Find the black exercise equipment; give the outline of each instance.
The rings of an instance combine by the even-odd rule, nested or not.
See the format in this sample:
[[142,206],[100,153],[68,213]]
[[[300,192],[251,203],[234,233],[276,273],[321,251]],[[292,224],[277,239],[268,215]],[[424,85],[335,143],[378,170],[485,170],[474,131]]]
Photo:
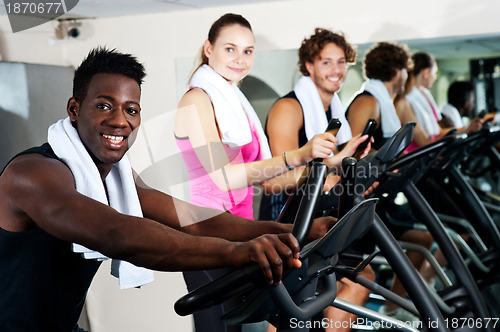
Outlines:
[[[467,138],[459,134],[450,134],[430,144],[402,156],[391,162],[383,162],[381,158],[372,158],[370,166],[378,169],[379,177],[373,176],[371,180],[364,178],[365,183],[370,184],[376,180],[380,183],[378,187],[374,189],[372,197],[383,197],[389,201],[399,192],[404,192],[413,207],[414,212],[427,227],[447,258],[450,266],[455,271],[455,275],[463,288],[461,293],[465,295],[466,301],[470,302],[470,306],[466,306],[474,313],[475,317],[484,318],[491,317],[488,312],[476,283],[459,253],[444,228],[441,222],[414,184],[423,176],[434,162],[445,163],[450,163],[450,156],[446,153],[454,153],[462,148]],[[463,307],[459,307],[464,303],[454,303],[463,311],[457,310],[454,314],[466,314]],[[461,292],[455,290],[454,295]],[[449,298],[454,297],[449,293]]]
[[[277,314],[279,331],[308,331],[307,324],[301,329],[297,326],[293,326],[293,319],[307,320],[332,302],[336,294],[335,283],[335,270],[338,254],[348,247],[353,241],[368,232],[375,240],[398,276],[406,287],[418,310],[424,324],[432,323],[432,329],[438,331],[449,331],[443,317],[424,284],[395,240],[381,220],[374,213],[376,200],[370,199],[359,203],[342,217],[339,221],[323,238],[303,246],[301,252],[302,268],[287,272],[281,286],[271,286],[265,285],[258,266],[250,266],[240,269],[189,294],[177,301],[175,309],[178,314],[186,315],[211,305],[224,301],[233,296],[242,296],[242,305],[223,317],[227,323],[236,324],[272,319]],[[290,198],[281,215],[281,220],[293,216],[294,223],[293,232],[303,245],[313,218],[327,170],[325,165],[314,162],[305,185],[297,188],[296,193]],[[403,151],[411,140],[412,126],[404,126],[373,158],[379,161],[388,162]],[[318,279],[323,281],[322,293],[316,296]],[[298,197],[301,197],[298,209],[294,209],[291,202]]]

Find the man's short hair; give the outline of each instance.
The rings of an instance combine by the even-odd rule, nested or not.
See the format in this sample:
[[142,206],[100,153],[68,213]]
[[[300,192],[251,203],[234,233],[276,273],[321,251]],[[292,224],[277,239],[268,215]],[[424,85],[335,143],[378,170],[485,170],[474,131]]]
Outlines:
[[363,70],[364,74],[367,79],[378,79],[384,82],[392,80],[396,74],[396,70],[400,70],[405,69],[410,70],[412,66],[411,58],[407,45],[387,42],[380,42],[367,51],[363,63]]
[[303,40],[298,52],[299,57],[298,66],[299,64],[299,69],[304,76],[309,76],[309,72],[308,72],[305,64],[308,62],[311,63],[320,56],[319,55],[325,46],[330,43],[334,43],[344,51],[347,63],[355,63],[357,54],[355,48],[349,43],[346,40],[343,33],[335,33],[329,30],[320,28],[316,28],[313,35]]
[[449,86],[447,95],[448,99],[448,103],[454,106],[458,109],[462,108],[467,100],[469,99],[474,90],[473,84],[467,81],[455,81]]
[[140,87],[146,74],[144,67],[136,58],[129,54],[120,53],[114,49],[110,50],[104,47],[98,47],[91,50],[87,56],[76,70],[73,79],[73,96],[80,104],[86,96],[89,84],[92,78],[95,74],[102,73],[120,74],[133,79],[137,82]]

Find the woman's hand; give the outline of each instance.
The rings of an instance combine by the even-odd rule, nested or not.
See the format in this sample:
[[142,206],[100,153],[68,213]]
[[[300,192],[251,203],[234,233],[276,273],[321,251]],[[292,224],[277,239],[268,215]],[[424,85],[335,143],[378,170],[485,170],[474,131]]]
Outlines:
[[302,147],[297,150],[294,150],[287,153],[288,160],[289,164],[293,167],[304,165],[313,160],[317,158],[324,159],[329,157],[335,148],[335,143],[339,140],[335,136],[329,133],[322,133],[315,136],[310,140]]

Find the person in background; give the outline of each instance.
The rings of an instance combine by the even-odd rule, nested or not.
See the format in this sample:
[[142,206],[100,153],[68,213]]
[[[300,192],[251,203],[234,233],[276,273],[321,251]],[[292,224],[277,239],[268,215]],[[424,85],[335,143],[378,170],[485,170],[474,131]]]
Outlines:
[[353,135],[361,133],[366,123],[370,119],[375,119],[378,124],[374,136],[374,143],[371,148],[378,149],[402,126],[400,122],[393,103],[395,97],[403,92],[408,75],[408,70],[411,69],[412,62],[406,46],[387,42],[380,42],[368,50],[363,61],[363,71],[366,79],[361,88],[354,96],[346,110],[346,117],[349,123]]
[[[432,96],[429,91],[436,79],[437,69],[436,61],[430,54],[423,52],[418,52],[412,55],[414,66],[409,76],[404,93],[396,98],[395,103],[396,109],[402,123],[415,122],[416,126],[413,135],[413,141],[406,151],[410,152],[439,138],[455,127],[457,131],[469,134],[482,128],[483,120],[476,117],[466,127],[457,109],[450,104],[445,105],[444,109],[447,115],[442,117]],[[466,114],[471,114],[474,103],[472,84],[465,82],[461,83],[457,82],[450,86],[448,97]],[[423,181],[419,185],[419,189],[428,197],[432,205],[437,204],[441,210],[446,209],[450,211],[461,211],[454,201],[439,187],[429,181]],[[419,272],[425,280],[432,284],[436,276],[427,259],[422,265]],[[434,253],[435,258],[441,266],[447,266],[447,261],[439,247]],[[461,234],[465,241],[470,237],[466,234]],[[447,127],[442,128],[440,124]]]
[[409,77],[403,94],[396,97],[395,104],[396,110],[402,124],[415,121],[416,125],[413,134],[413,141],[406,151],[411,151],[416,149],[429,143],[445,134],[450,129],[441,129],[439,122],[442,118],[437,105],[429,90],[433,85],[436,80],[438,68],[435,60],[432,55],[424,52],[417,52],[412,55],[413,68],[409,73]]
[[[303,40],[298,52],[299,60],[298,65],[302,75],[292,91],[276,101],[270,109],[266,123],[266,131],[273,156],[279,156],[284,152],[302,147],[315,135],[324,131],[330,119],[337,118],[341,121],[342,125],[336,136],[338,140],[337,144],[345,144],[352,139],[351,130],[344,114],[345,112],[337,93],[340,89],[345,78],[349,64],[356,63],[356,51],[352,45],[348,43],[342,33],[335,33],[329,30],[317,27],[313,35]],[[343,277],[337,285],[339,298],[360,305],[364,305],[371,291]],[[276,219],[288,197],[286,193],[275,195],[263,194],[260,212],[260,219]],[[324,316],[334,321],[354,321],[357,316],[333,307],[329,307],[323,311]],[[369,265],[362,273],[367,277],[374,280],[374,273]],[[336,329],[334,325],[325,327],[326,331],[350,330],[349,325],[343,324],[344,328]],[[347,145],[340,154],[348,155],[354,153]],[[331,181],[337,181],[334,177],[329,176]]]
[[467,134],[478,131],[482,127],[484,120],[478,117],[472,118],[467,125],[464,121],[463,117],[471,118],[473,115],[475,100],[474,89],[472,83],[465,81],[455,81],[449,86],[447,95],[448,103],[441,108],[442,119],[440,123],[442,127],[449,128],[449,127],[460,128]]
[[[412,144],[408,147],[407,152],[414,150],[419,147],[430,143],[434,140],[442,136],[447,132],[454,127],[460,132],[470,133],[481,128],[482,122],[478,119],[471,122],[470,126],[466,126],[461,122],[461,118],[455,123],[442,118],[436,103],[429,90],[434,83],[437,77],[437,64],[434,58],[430,54],[423,52],[416,52],[412,57],[414,66],[409,74],[404,93],[397,96],[395,102],[396,110],[400,119],[401,123],[415,122],[414,137]],[[445,109],[449,114],[450,119],[454,119],[458,115],[445,105]],[[447,127],[440,127],[439,122]],[[458,123],[459,127],[452,125]]]
[[[352,137],[351,130],[344,114],[344,110],[336,92],[340,89],[349,63],[356,60],[356,51],[344,38],[342,34],[337,34],[325,29],[317,28],[314,35],[304,40],[299,50],[299,68],[302,75],[293,90],[275,102],[271,108],[267,117],[265,128],[272,154],[277,156],[291,149],[297,149],[303,146],[317,134],[323,132],[332,118],[338,118],[342,125],[336,136],[338,140],[337,145],[346,144]],[[276,195],[264,195],[260,211],[260,218],[275,220],[288,197],[287,192]],[[296,172],[302,172],[306,166],[296,168]],[[342,155],[347,156],[351,150],[345,150]],[[328,181],[335,182],[336,178],[330,176]],[[289,172],[288,176],[295,176]]]
[[[350,125],[353,135],[361,133],[368,119],[374,119],[379,123],[374,135],[373,149],[378,149],[402,126],[393,103],[396,96],[403,93],[408,75],[408,70],[412,69],[412,61],[406,45],[386,42],[379,42],[366,52],[363,62],[363,71],[366,79],[359,92],[355,94],[346,111],[346,117]],[[390,223],[385,223],[395,238],[402,241],[418,244],[429,249],[433,243],[433,239],[429,232],[413,229],[412,224],[404,225],[397,225]],[[404,321],[418,321],[419,319],[404,309],[398,307],[393,303],[388,301],[380,308],[380,312]],[[421,268],[424,258],[420,253],[408,251],[407,256],[417,270]],[[401,296],[406,296],[406,291],[398,278],[394,277],[391,287],[391,291]],[[398,207],[391,203],[391,207]]]
[[[253,63],[255,43],[254,36],[249,22],[240,15],[228,13],[222,16],[212,24],[202,49],[201,64],[191,77],[190,83],[191,87],[180,100],[175,125],[175,138],[186,164],[190,185],[190,200],[193,204],[213,208],[250,219],[253,215],[253,185],[259,184],[272,192],[295,186],[301,174],[293,171],[293,176],[279,176],[316,158],[326,159],[330,166],[341,165],[342,155],[330,156],[337,140],[332,134],[324,133],[317,135],[301,148],[285,151],[280,156],[272,157],[260,122],[252,107],[237,85],[248,73]],[[224,329],[239,330],[239,326],[221,325],[219,317],[228,310],[223,305],[195,314],[196,331],[218,331]],[[184,273],[189,291],[216,278],[228,271],[197,271]],[[354,149],[364,140],[358,137],[350,146]]]

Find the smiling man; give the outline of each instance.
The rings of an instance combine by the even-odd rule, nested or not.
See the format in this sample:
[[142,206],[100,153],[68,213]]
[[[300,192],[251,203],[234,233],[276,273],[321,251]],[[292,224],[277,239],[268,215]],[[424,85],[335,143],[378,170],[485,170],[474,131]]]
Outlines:
[[[343,83],[349,64],[356,62],[356,51],[346,40],[342,34],[333,32],[326,29],[316,28],[314,34],[308,38],[304,39],[298,53],[299,58],[298,65],[302,75],[292,91],[276,101],[271,108],[268,115],[265,128],[273,156],[279,156],[285,152],[302,147],[315,135],[324,132],[330,119],[338,117],[342,125],[336,136],[338,145],[344,144],[352,138],[351,130],[344,114],[344,110],[337,94]],[[288,196],[285,194],[269,196],[264,194],[260,212],[260,218],[275,220],[284,204]],[[296,172],[301,172],[305,167],[297,167]]]
[[[345,78],[349,64],[353,64],[356,60],[356,51],[341,33],[335,33],[326,29],[316,28],[314,34],[308,38],[304,39],[298,53],[299,58],[298,65],[302,75],[292,91],[275,102],[269,112],[266,124],[266,131],[273,156],[278,156],[287,151],[299,148],[307,143],[314,135],[324,132],[330,119],[337,118],[341,121],[342,125],[336,136],[339,145],[346,143],[352,139],[352,134],[344,113],[344,109],[337,94],[341,87]],[[367,302],[369,290],[343,277],[337,284],[338,292],[338,298],[361,305]],[[276,220],[282,208],[288,197],[286,191],[279,195],[263,195],[260,212],[260,218]],[[333,321],[344,322],[355,320],[355,315],[329,306],[323,313],[324,317]],[[338,324],[325,327],[325,331],[346,331],[350,330],[349,324]],[[363,272],[364,276],[374,279],[373,271],[369,265]],[[350,149],[346,147],[341,153],[346,153]],[[295,169],[302,172],[305,166]],[[315,318],[321,320],[323,316]],[[329,180],[335,181],[332,176]]]
[[[0,176],[0,295],[0,324],[2,331],[78,331],[77,321],[88,289],[101,261],[109,257],[116,259],[112,273],[119,276],[121,288],[136,287],[152,281],[150,269],[169,271],[215,268],[225,266],[239,267],[250,262],[258,262],[268,283],[279,283],[284,269],[298,265],[298,243],[290,233],[290,225],[252,221],[222,213],[210,219],[185,227],[180,226],[179,219],[206,213],[206,209],[175,201],[172,197],[141,185],[137,185],[125,154],[132,143],[135,130],[139,128],[141,116],[140,98],[142,81],[145,75],[143,66],[131,55],[100,48],[92,51],[75,72],[73,94],[67,105],[68,117],[49,127],[48,143],[21,153],[12,159]],[[329,222],[315,225],[318,236],[326,231]],[[277,234],[259,236],[266,233]]]

